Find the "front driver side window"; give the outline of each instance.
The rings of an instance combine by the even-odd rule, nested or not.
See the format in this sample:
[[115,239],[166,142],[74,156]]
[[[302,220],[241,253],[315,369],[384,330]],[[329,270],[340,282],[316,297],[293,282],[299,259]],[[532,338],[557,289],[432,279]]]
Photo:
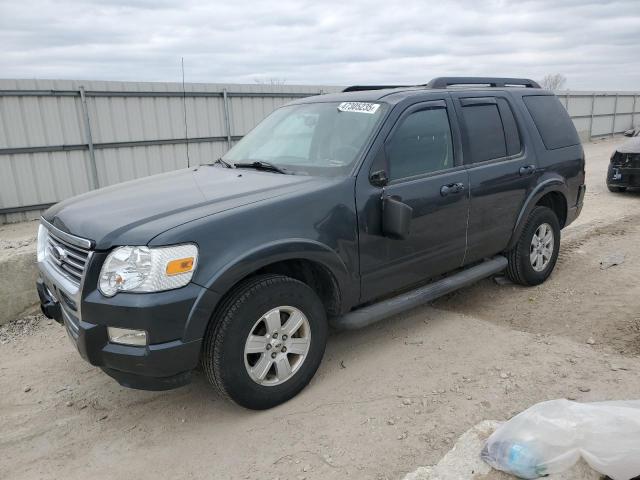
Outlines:
[[414,112],[405,117],[393,134],[391,141],[387,143],[386,150],[390,170],[389,175],[391,180],[395,180],[424,174],[446,169],[453,167],[453,150],[451,133],[446,108],[432,108]]

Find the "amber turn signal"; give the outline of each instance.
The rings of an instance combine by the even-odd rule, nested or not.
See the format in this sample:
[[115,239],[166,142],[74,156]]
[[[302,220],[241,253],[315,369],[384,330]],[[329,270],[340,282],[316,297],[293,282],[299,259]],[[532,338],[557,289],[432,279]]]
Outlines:
[[166,274],[170,276],[189,272],[193,269],[194,263],[194,257],[188,257],[190,258],[185,258],[173,260],[168,263],[166,269]]

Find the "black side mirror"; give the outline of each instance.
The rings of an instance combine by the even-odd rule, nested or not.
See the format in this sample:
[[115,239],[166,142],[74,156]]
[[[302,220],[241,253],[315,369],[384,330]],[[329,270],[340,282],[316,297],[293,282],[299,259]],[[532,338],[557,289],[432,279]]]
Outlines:
[[371,173],[370,177],[370,183],[375,186],[379,187],[383,187],[387,185],[389,180],[386,171],[382,170],[378,170]]
[[401,239],[407,238],[410,232],[413,209],[408,205],[400,201],[399,197],[389,196],[383,198],[382,209],[382,230],[384,235],[392,238]]

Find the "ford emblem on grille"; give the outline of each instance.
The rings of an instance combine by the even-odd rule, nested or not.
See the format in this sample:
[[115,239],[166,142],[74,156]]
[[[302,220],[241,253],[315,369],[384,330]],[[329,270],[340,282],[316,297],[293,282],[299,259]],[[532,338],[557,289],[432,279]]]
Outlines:
[[62,262],[66,260],[68,255],[66,251],[62,248],[58,246],[56,246],[51,250],[54,257],[55,258],[60,262]]

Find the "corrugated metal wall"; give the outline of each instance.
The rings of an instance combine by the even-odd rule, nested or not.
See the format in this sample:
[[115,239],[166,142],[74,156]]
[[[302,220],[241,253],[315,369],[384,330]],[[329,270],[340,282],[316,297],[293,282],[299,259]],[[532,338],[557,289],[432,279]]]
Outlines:
[[639,124],[640,120],[640,102],[638,92],[594,92],[572,91],[562,91],[556,93],[560,100],[567,109],[582,140],[587,141],[594,137],[609,135],[623,132]]
[[[187,166],[187,149],[191,165],[209,162],[219,157],[271,111],[296,98],[341,90],[334,86],[186,84],[184,94],[182,84],[175,83],[27,80],[0,80],[0,223],[37,218],[44,206],[95,188]],[[622,132],[639,122],[640,103],[635,92],[563,92],[557,93],[572,117],[584,141],[596,136]]]
[[225,153],[232,144],[244,135],[271,111],[297,98],[340,90],[339,87],[305,86],[186,84],[184,96],[182,84],[90,81],[0,80],[0,223],[36,218],[44,206],[95,188],[187,166],[187,148],[190,165],[210,162]]

